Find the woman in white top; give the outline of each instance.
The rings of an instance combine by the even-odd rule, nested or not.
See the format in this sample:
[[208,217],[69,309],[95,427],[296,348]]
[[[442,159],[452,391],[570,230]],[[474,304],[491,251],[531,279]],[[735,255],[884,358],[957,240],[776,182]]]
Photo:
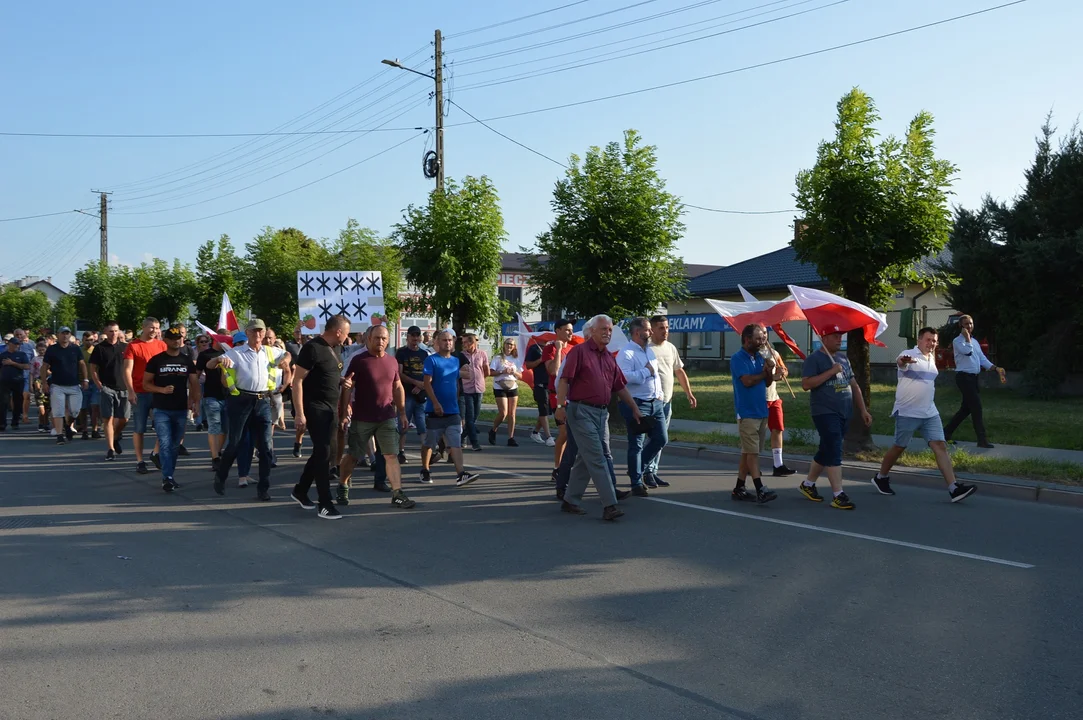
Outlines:
[[497,430],[506,417],[508,432],[508,446],[519,446],[514,436],[518,398],[518,380],[522,378],[522,373],[516,362],[518,356],[516,340],[509,338],[504,341],[501,353],[494,356],[490,364],[490,369],[494,378],[494,394],[497,407],[497,415],[488,434],[488,442],[495,446]]

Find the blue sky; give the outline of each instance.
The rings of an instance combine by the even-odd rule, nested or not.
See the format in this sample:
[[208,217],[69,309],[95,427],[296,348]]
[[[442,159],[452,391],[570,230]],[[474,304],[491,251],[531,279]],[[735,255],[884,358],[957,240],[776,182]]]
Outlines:
[[[813,51],[997,5],[1005,0],[832,1],[700,0],[594,0],[480,32],[455,34],[575,1],[551,0],[542,4],[417,0],[408,4],[357,2],[23,3],[6,6],[0,36],[5,100],[0,132],[89,133],[259,133],[274,129],[342,94],[339,99],[284,129],[293,130],[333,112],[309,129],[432,127],[431,82],[379,64],[383,57],[407,58],[426,69],[434,28],[443,30],[451,99],[482,119],[649,87]],[[635,127],[658,151],[667,186],[690,204],[733,210],[790,210],[795,174],[814,162],[817,143],[831,134],[837,99],[856,84],[874,96],[882,115],[881,131],[900,134],[917,110],[929,110],[936,119],[938,153],[960,166],[953,201],[973,207],[985,192],[1006,200],[1018,192],[1043,117],[1052,109],[1056,125],[1067,129],[1083,109],[1083,55],[1078,42],[1083,5],[1069,0],[1031,0],[988,14],[843,50],[609,101],[495,121],[492,127],[560,161]],[[333,237],[349,218],[387,233],[409,203],[422,203],[432,184],[419,172],[428,137],[407,129],[360,134],[245,138],[121,139],[0,137],[0,218],[98,206],[92,189],[112,190],[109,251],[115,261],[136,264],[152,256],[193,261],[199,244],[226,232],[240,248],[264,226],[294,226],[316,237]],[[499,189],[511,251],[530,244],[551,218],[551,191],[563,170],[476,124],[451,127],[445,133],[447,176],[488,174]],[[61,288],[99,250],[96,219],[70,215],[0,225],[0,275],[50,274]],[[680,249],[687,263],[727,264],[782,247],[791,235],[789,214],[742,216],[689,210]],[[629,52],[767,21],[773,22],[678,46],[529,79],[476,89],[469,86],[624,49]],[[540,48],[522,48],[673,10],[673,14]],[[290,191],[383,151],[382,155],[299,191],[235,212],[227,212]],[[693,23],[697,25],[618,44],[597,46]],[[542,28],[609,11],[614,13],[547,31]],[[452,105],[447,125],[470,120]],[[471,47],[522,33],[525,37]]]

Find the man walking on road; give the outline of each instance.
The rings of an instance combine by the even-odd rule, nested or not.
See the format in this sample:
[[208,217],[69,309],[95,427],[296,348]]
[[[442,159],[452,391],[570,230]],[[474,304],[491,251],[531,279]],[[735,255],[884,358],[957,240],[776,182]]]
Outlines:
[[315,509],[308,497],[309,490],[315,482],[318,496],[318,518],[331,520],[340,518],[341,514],[335,507],[330,488],[330,468],[333,440],[338,426],[337,417],[341,388],[349,385],[342,378],[342,361],[338,349],[349,334],[350,322],[345,316],[337,315],[329,319],[322,334],[311,339],[302,346],[294,365],[292,392],[296,412],[295,423],[301,434],[308,429],[312,444],[312,452],[291,495],[304,509]]
[[[29,340],[27,330],[20,328],[16,328],[13,333],[14,337],[19,341],[19,350],[25,353],[32,366],[36,355],[36,344]],[[31,399],[31,395],[34,391],[34,381],[31,376],[32,368],[24,371],[24,377],[25,383],[22,398],[22,418],[26,421],[30,414]]]
[[[152,395],[143,388],[143,380],[147,363],[153,357],[165,351],[166,347],[164,342],[158,338],[160,333],[160,323],[158,319],[148,316],[143,322],[140,336],[127,345],[124,355],[124,369],[129,401],[132,405],[133,417],[133,443],[138,473],[147,475],[148,469],[143,459],[144,437],[151,409]],[[160,466],[160,459],[157,454],[159,445],[157,441],[151,455],[151,460]]]
[[[556,379],[563,362],[573,346],[569,343],[574,332],[574,325],[571,320],[562,318],[555,323],[554,330],[556,338],[544,347],[542,358],[548,380],[548,401],[551,411],[558,426],[558,433],[553,445],[554,449],[554,457],[552,477],[555,483],[558,472],[567,434],[565,426],[564,415],[558,418],[555,412],[558,406],[557,401],[557,388]],[[610,339],[612,334],[610,329]]]
[[613,320],[603,314],[590,319],[592,329],[591,338],[571,349],[560,369],[555,416],[559,422],[568,422],[568,429],[576,438],[578,453],[561,506],[563,512],[578,515],[587,514],[580,506],[588,483],[592,480],[603,504],[603,520],[613,521],[625,514],[618,506],[615,490],[605,459],[604,445],[608,421],[608,404],[614,391],[631,410],[633,423],[639,423],[643,417],[638,405],[627,389],[624,376],[607,347],[612,337]]
[[845,354],[841,353],[842,333],[835,328],[824,328],[820,334],[822,347],[808,356],[803,365],[802,389],[810,392],[810,412],[819,436],[819,447],[810,466],[808,475],[799,488],[806,498],[815,502],[822,502],[823,498],[818,494],[815,483],[821,473],[826,470],[833,494],[832,508],[852,510],[855,506],[842,489],[842,448],[855,401],[866,426],[872,425],[872,418],[865,405],[861,391]]
[[892,414],[895,419],[895,444],[885,454],[879,471],[871,481],[881,494],[894,495],[895,491],[890,487],[889,473],[892,467],[907,447],[914,434],[920,432],[935,456],[938,467],[948,486],[948,490],[953,503],[964,499],[975,492],[977,487],[956,482],[951,460],[947,451],[941,419],[934,402],[935,380],[938,374],[935,353],[939,336],[934,328],[926,327],[919,331],[917,348],[902,352],[897,359],[897,386],[895,403]]
[[72,424],[79,413],[82,403],[82,391],[89,386],[88,373],[82,351],[79,346],[71,342],[71,329],[63,326],[59,331],[58,343],[48,347],[43,358],[42,377],[48,377],[48,382],[43,382],[43,392],[50,397],[52,417],[57,436],[57,444],[62,445],[73,437]]
[[23,391],[25,384],[25,373],[30,367],[30,357],[20,350],[20,341],[13,335],[6,343],[6,347],[0,354],[0,433],[7,430],[7,420],[9,409],[11,414],[11,426],[13,430],[18,430],[22,413],[23,403]]
[[[385,472],[392,491],[391,506],[402,509],[412,509],[416,504],[403,493],[401,486],[401,470],[397,455],[399,427],[408,427],[403,386],[399,377],[399,364],[394,357],[385,353],[390,339],[386,326],[372,326],[366,338],[367,352],[355,354],[350,361],[342,391],[344,401],[348,401],[353,389],[352,403],[347,404],[347,412],[342,424],[348,427],[348,449],[340,468],[343,486],[354,471],[355,458],[364,457],[368,450],[370,440],[375,439],[378,451],[383,456]],[[295,499],[304,506],[304,496]]]
[[956,384],[962,395],[962,405],[944,429],[946,442],[951,442],[951,437],[967,416],[971,416],[977,439],[977,446],[981,448],[993,448],[987,437],[980,394],[979,373],[983,370],[995,369],[999,376],[1001,383],[1005,382],[1005,370],[994,365],[984,354],[979,343],[973,337],[974,323],[971,315],[962,315],[959,320],[960,334],[953,340],[953,347],[956,371],[955,376]]
[[[668,339],[669,333],[669,323],[666,315],[656,315],[651,317],[651,339],[650,346],[655,355],[657,372],[662,384],[663,394],[663,407],[667,437],[672,414],[672,401],[675,379],[679,382],[691,409],[696,410],[697,401],[691,389],[690,382],[677,349]],[[668,487],[670,483],[663,480],[657,474],[662,452],[661,449],[647,466],[644,476],[644,483],[648,488],[661,487]]]
[[225,368],[224,379],[228,394],[226,404],[228,438],[214,481],[214,491],[220,495],[224,495],[225,481],[241,447],[243,436],[251,431],[259,457],[259,480],[257,486],[257,498],[262,501],[270,500],[269,490],[271,463],[271,434],[272,416],[270,394],[279,386],[279,373],[290,373],[289,357],[285,350],[263,345],[267,325],[260,319],[252,318],[246,325],[246,342],[239,347],[232,348],[220,356],[210,359],[206,365],[208,372],[218,367]]
[[200,400],[197,369],[195,365],[187,355],[181,353],[181,348],[185,342],[184,335],[178,327],[171,327],[164,334],[166,350],[150,359],[146,365],[143,381],[144,391],[152,395],[152,406],[154,410],[154,426],[160,445],[160,453],[163,491],[172,492],[180,487],[174,478],[176,463],[187,420],[188,411],[198,408]]
[[628,438],[627,457],[627,472],[630,478],[631,492],[640,497],[648,497],[648,491],[644,485],[644,471],[668,442],[668,435],[665,420],[664,393],[653,348],[649,347],[650,325],[646,317],[637,317],[631,321],[629,327],[631,338],[618,353],[616,361],[627,383],[627,390],[641,414],[652,419],[649,423],[649,432],[645,433],[634,420],[630,407],[622,405],[620,411],[626,425]]
[[408,422],[399,429],[398,458],[400,465],[406,463],[405,445],[410,423],[413,424],[422,443],[426,434],[425,414],[424,363],[430,353],[421,346],[422,330],[417,326],[410,326],[407,331],[407,345],[396,351],[395,358],[400,370],[400,380],[405,392],[405,413]]
[[[764,330],[758,325],[749,324],[742,331],[742,349],[732,355],[730,361],[735,407],[739,429],[741,453],[736,484],[732,492],[732,499],[742,501],[755,501],[761,504],[775,500],[778,495],[763,485],[759,465],[759,456],[766,435],[768,414],[767,399],[767,387],[774,382],[775,365],[773,356],[765,357],[760,351],[766,340]],[[754,495],[746,489],[746,476],[751,476],[756,491]]]
[[[773,477],[783,477],[792,475],[797,472],[785,465],[783,458],[783,445],[785,429],[784,421],[783,402],[778,391],[778,384],[786,380],[789,373],[788,369],[780,354],[773,348],[769,342],[764,342],[763,351],[769,354],[774,359],[775,367],[772,383],[767,386],[768,426],[772,456]],[[766,339],[767,328],[761,325],[763,331]]]
[[446,443],[448,454],[455,466],[457,475],[456,486],[462,487],[476,480],[479,475],[465,471],[461,446],[462,430],[462,420],[458,405],[458,383],[460,375],[460,360],[452,356],[454,338],[448,330],[436,332],[434,339],[436,353],[426,358],[423,370],[425,391],[428,398],[426,405],[427,434],[422,449],[422,465],[420,473],[420,483],[431,484],[430,463],[433,452],[441,440]]
[[[88,388],[83,391],[82,406],[79,416],[79,425],[81,429],[82,439],[101,439],[100,426],[100,389],[91,381]],[[85,331],[81,339],[81,349],[83,353],[85,362],[89,370],[91,354],[99,340],[97,331]]]
[[523,368],[532,372],[533,382],[532,392],[538,414],[535,426],[530,435],[531,440],[539,444],[545,444],[551,447],[555,445],[555,440],[551,437],[548,418],[551,414],[548,391],[548,376],[543,358],[543,347],[536,342],[530,344],[525,352]]
[[227,434],[226,427],[227,419],[225,407],[226,390],[222,382],[222,374],[220,370],[207,370],[207,364],[210,360],[223,354],[225,349],[216,337],[207,336],[208,343],[201,345],[195,362],[197,371],[205,374],[202,395],[202,417],[208,428],[208,443],[213,471],[217,471]]
[[103,329],[103,339],[95,347],[91,354],[89,363],[92,381],[99,390],[101,416],[107,445],[106,460],[111,461],[122,452],[120,440],[122,431],[127,423],[130,413],[130,406],[124,368],[124,356],[127,346],[121,339],[123,337],[116,322],[112,321],[106,323]]

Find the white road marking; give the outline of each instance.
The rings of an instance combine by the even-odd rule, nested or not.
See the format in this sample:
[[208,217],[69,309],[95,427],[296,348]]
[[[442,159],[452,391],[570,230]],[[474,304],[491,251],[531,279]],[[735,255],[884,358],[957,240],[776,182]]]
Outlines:
[[1035,565],[980,555],[881,537],[767,517],[750,514],[654,497],[649,497],[645,500],[671,505],[769,523],[887,544],[936,553],[1025,569],[1032,569]]

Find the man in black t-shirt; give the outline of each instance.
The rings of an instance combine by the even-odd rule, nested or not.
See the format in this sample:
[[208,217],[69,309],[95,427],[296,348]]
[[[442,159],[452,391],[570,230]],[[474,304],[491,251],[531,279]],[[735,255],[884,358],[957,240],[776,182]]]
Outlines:
[[[417,326],[410,326],[407,331],[407,345],[398,349],[394,355],[399,367],[399,374],[405,393],[405,411],[408,422],[413,423],[420,438],[424,439],[427,431],[425,419],[425,403],[427,398],[424,388],[424,362],[430,353],[421,346],[422,330]],[[408,426],[399,428],[400,434],[398,460],[400,464],[406,463],[405,448],[406,436],[409,430]]]
[[319,509],[318,516],[323,519],[339,519],[341,515],[335,506],[330,487],[330,471],[331,443],[337,428],[337,410],[341,387],[352,384],[349,379],[343,380],[341,374],[343,364],[337,349],[349,334],[350,320],[339,314],[329,320],[322,334],[312,339],[301,348],[294,366],[292,393],[297,410],[295,421],[298,432],[308,430],[313,446],[312,453],[291,496],[303,509],[316,509],[307,495],[314,481],[317,488]]
[[538,418],[530,436],[533,441],[540,444],[546,444],[551,437],[548,418],[550,413],[548,390],[549,375],[543,357],[542,346],[535,342],[529,345],[524,360],[523,369],[533,371],[533,385],[532,392],[538,411]]
[[212,460],[212,468],[217,471],[221,452],[224,447],[228,430],[225,406],[226,391],[222,381],[222,371],[218,368],[207,370],[208,361],[223,354],[224,350],[217,339],[208,336],[212,345],[199,353],[195,362],[197,374],[206,373],[203,386],[202,415],[208,429],[208,443]]
[[59,331],[58,343],[48,347],[43,357],[41,376],[43,378],[42,391],[50,397],[51,411],[58,445],[62,445],[73,436],[72,423],[82,408],[82,391],[89,387],[86,365],[82,349],[76,344],[71,342],[71,329],[63,326]]
[[121,454],[120,439],[121,433],[130,416],[130,408],[124,371],[124,353],[128,345],[122,341],[123,336],[116,321],[109,321],[103,328],[101,342],[95,346],[90,356],[89,363],[91,379],[100,391],[100,416],[103,423],[107,445],[106,460],[111,461],[115,459],[115,455]]
[[143,380],[144,391],[153,394],[151,406],[154,410],[154,425],[160,446],[159,450],[164,491],[171,492],[179,487],[174,478],[177,455],[184,432],[189,409],[198,408],[200,399],[199,394],[198,375],[194,363],[180,352],[185,337],[178,327],[171,327],[162,334],[167,350],[154,356],[147,363]]

